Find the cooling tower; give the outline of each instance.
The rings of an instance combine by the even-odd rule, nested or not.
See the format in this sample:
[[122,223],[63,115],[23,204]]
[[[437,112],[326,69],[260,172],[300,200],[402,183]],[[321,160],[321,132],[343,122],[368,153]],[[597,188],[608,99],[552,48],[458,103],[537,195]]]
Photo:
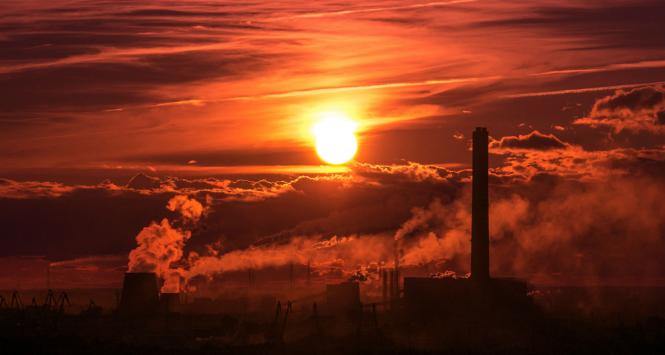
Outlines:
[[471,242],[472,246],[471,257],[471,278],[475,281],[483,283],[489,281],[489,224],[488,209],[489,205],[488,190],[488,132],[486,128],[478,127],[473,133],[473,157],[472,161],[473,167],[472,192],[472,238]]
[[181,304],[180,299],[180,293],[161,293],[159,297],[159,309],[161,313],[170,313],[179,312]]
[[125,274],[120,303],[119,312],[124,315],[137,316],[154,314],[158,311],[159,298],[157,277],[155,273],[137,273],[129,272]]

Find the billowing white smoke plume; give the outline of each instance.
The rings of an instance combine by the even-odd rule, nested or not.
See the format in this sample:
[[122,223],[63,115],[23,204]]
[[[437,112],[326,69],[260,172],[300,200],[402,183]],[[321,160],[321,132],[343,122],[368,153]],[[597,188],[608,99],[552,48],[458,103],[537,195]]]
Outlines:
[[[168,201],[166,208],[171,211],[179,213],[180,217],[172,223],[165,217],[160,223],[154,222],[142,229],[136,237],[137,247],[130,252],[128,268],[130,272],[154,272],[164,280],[162,292],[178,292],[181,269],[173,267],[173,264],[181,260],[184,254],[183,250],[187,241],[191,236],[191,231],[186,229],[199,221],[204,212],[204,206],[196,200],[183,195],[177,195]],[[174,227],[174,225],[181,225],[181,227]]]
[[391,260],[393,253],[390,235],[368,235],[362,236],[333,237],[328,239],[318,236],[296,237],[283,244],[270,245],[230,251],[226,253],[219,253],[213,252],[203,256],[193,252],[188,257],[187,268],[182,275],[188,280],[203,276],[209,278],[226,272],[284,266],[289,264],[310,265],[312,272],[319,275],[333,271],[340,273],[340,277],[347,278],[353,274],[368,268],[377,270],[385,260]]
[[445,207],[439,200],[435,200],[426,208],[413,208],[412,213],[412,218],[405,222],[395,234],[395,239],[399,243],[401,264],[405,266],[419,266],[449,260],[459,255],[468,255],[470,248],[469,242],[471,219],[470,212],[468,208],[468,198],[465,197],[457,200]]
[[[599,184],[584,184],[560,181],[547,185],[528,183],[518,188],[499,188],[492,194],[490,208],[491,267],[493,275],[524,277],[532,281],[543,281],[542,277],[560,277],[562,282],[570,282],[572,277],[605,280],[618,277],[657,276],[665,272],[661,263],[665,242],[662,237],[665,232],[665,190],[660,182],[651,179],[618,178]],[[458,198],[445,204],[436,199],[427,206],[413,209],[411,217],[394,232],[336,237],[309,235],[294,237],[284,242],[238,250],[225,251],[222,244],[211,245],[205,253],[191,252],[184,258],[183,248],[191,236],[191,229],[206,211],[202,204],[185,196],[175,196],[166,207],[180,214],[180,218],[172,222],[167,219],[144,228],[137,237],[138,246],[130,255],[130,271],[155,271],[166,280],[166,289],[177,290],[179,280],[186,286],[193,280],[209,279],[226,272],[284,266],[289,264],[310,265],[315,273],[323,274],[334,271],[345,278],[376,273],[380,267],[391,267],[395,261],[395,242],[400,252],[399,264],[403,267],[426,267],[428,274],[451,270],[463,275],[469,271],[471,227],[470,189],[466,188]]]
[[183,222],[190,223],[197,223],[200,219],[204,212],[204,208],[202,204],[196,200],[188,197],[184,195],[177,195],[168,201],[166,208],[171,211],[178,212],[181,216]]
[[[378,272],[381,267],[394,267],[396,245],[400,250],[399,265],[406,267],[418,267],[433,263],[443,263],[464,256],[467,260],[470,247],[470,214],[467,207],[468,203],[466,196],[445,207],[438,199],[425,208],[413,208],[411,217],[394,233],[324,238],[319,235],[294,237],[285,243],[259,246],[225,252],[210,246],[205,256],[191,251],[179,273],[186,281],[201,277],[211,278],[215,275],[242,270],[284,266],[289,264],[310,265],[314,273],[321,274],[336,272],[340,278],[361,279],[366,282],[378,278]],[[466,271],[467,267],[463,264],[462,271]]]
[[[137,238],[139,245],[130,255],[130,271],[153,271],[166,280],[164,290],[177,291],[180,280],[186,284],[193,279],[202,277],[209,278],[228,272],[284,266],[289,264],[310,265],[314,273],[320,274],[334,271],[342,278],[357,278],[361,273],[363,281],[377,278],[380,267],[395,265],[395,241],[399,241],[401,252],[400,263],[404,266],[420,266],[453,258],[460,254],[468,254],[468,233],[470,226],[470,217],[460,200],[446,208],[437,199],[426,208],[413,208],[413,216],[394,234],[356,235],[326,238],[319,235],[295,237],[284,243],[260,246],[223,252],[219,245],[209,246],[205,256],[193,251],[183,259],[184,245],[191,236],[191,231],[171,227],[167,219],[162,220],[162,224],[153,223],[142,231]],[[167,204],[169,209],[179,211],[184,219],[190,222],[197,221],[205,210],[201,204],[184,196],[176,196]]]

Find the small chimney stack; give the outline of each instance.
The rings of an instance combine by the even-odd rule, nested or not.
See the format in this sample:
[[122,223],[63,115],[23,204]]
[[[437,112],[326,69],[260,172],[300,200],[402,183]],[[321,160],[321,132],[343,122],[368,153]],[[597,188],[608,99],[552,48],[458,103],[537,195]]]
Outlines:
[[384,307],[384,309],[387,308],[389,298],[388,297],[388,270],[386,269],[382,269],[381,274],[382,272],[382,296]]
[[311,283],[311,260],[308,260],[307,267],[307,274],[306,283],[308,287]]
[[289,286],[292,288],[294,288],[295,284],[294,265],[294,263],[292,262],[290,263],[289,264]]
[[395,287],[395,281],[396,279],[395,274],[395,269],[389,269],[388,276],[389,276],[388,281],[388,288],[389,302],[392,308],[392,303],[395,302],[395,295],[394,291]]

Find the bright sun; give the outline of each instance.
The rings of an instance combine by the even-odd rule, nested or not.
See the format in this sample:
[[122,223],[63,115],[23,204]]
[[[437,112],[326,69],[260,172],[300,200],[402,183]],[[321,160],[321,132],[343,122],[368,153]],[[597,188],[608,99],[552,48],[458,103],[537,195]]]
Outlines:
[[321,159],[327,163],[336,165],[343,164],[351,160],[357,152],[358,144],[355,134],[357,124],[348,115],[338,112],[327,112],[319,115],[319,121],[311,128],[314,135],[316,150]]

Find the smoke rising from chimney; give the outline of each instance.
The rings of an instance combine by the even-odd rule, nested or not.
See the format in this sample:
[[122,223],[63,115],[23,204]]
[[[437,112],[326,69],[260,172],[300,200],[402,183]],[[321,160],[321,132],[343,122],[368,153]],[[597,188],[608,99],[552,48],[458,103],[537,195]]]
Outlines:
[[[183,270],[176,268],[171,268],[173,264],[181,260],[184,254],[183,250],[187,241],[191,236],[191,231],[183,228],[174,227],[168,219],[164,218],[160,223],[153,222],[148,226],[142,229],[136,237],[137,247],[130,252],[128,268],[130,272],[154,272],[165,281],[161,292],[178,292],[180,287],[180,276]],[[199,221],[205,210],[202,204],[196,200],[183,195],[176,195],[168,201],[166,208],[171,211],[179,213],[180,218],[175,220],[174,224],[190,225]]]
[[[587,280],[607,280],[614,277],[657,276],[663,270],[658,255],[662,255],[664,224],[662,182],[651,179],[627,176],[605,181],[601,184],[582,184],[561,179],[526,182],[519,186],[493,186],[490,210],[490,232],[492,255],[492,272],[499,276],[520,276],[536,282],[547,281],[552,277],[564,283],[575,278]],[[369,283],[379,277],[374,273],[382,267],[391,267],[394,262],[394,242],[399,241],[400,263],[403,268],[424,267],[428,273],[452,270],[462,275],[469,272],[471,221],[471,189],[469,183],[446,202],[436,199],[426,206],[412,209],[412,215],[397,230],[358,235],[330,236],[315,234],[298,235],[275,243],[228,251],[224,242],[213,243],[204,250],[183,255],[183,248],[196,236],[195,225],[207,215],[205,206],[194,199],[179,195],[169,201],[166,208],[178,213],[179,217],[151,223],[137,235],[137,246],[130,255],[130,271],[155,271],[164,280],[167,290],[177,291],[179,283],[191,290],[201,280],[213,280],[218,274],[251,269],[310,264],[312,273],[348,279],[361,270],[367,270]]]
[[199,221],[205,210],[204,206],[199,202],[184,195],[176,195],[168,201],[166,208],[171,211],[180,213],[181,217],[184,222],[190,222],[195,223]]

